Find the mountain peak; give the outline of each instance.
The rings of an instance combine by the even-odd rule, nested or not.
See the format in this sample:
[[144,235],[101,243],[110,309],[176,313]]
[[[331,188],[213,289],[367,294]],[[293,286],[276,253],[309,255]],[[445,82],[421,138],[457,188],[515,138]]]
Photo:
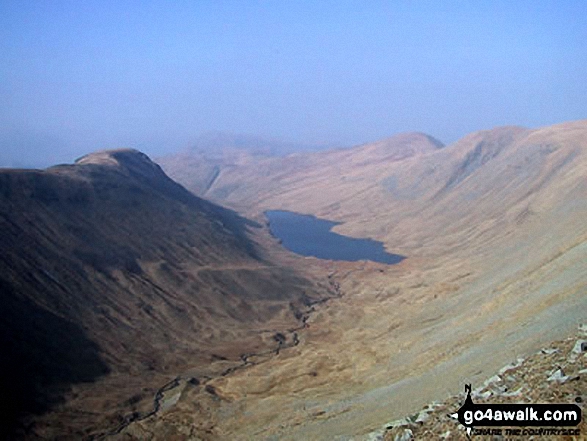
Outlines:
[[362,145],[354,150],[364,155],[369,155],[372,159],[377,157],[379,161],[383,158],[399,160],[404,159],[409,157],[434,151],[444,147],[442,142],[426,134],[418,132],[403,132],[375,142]]
[[132,163],[135,164],[141,163],[146,164],[154,164],[147,155],[135,149],[129,148],[123,148],[119,149],[103,150],[90,153],[75,160],[75,164],[82,165],[92,164],[101,165],[114,165],[125,166]]
[[124,170],[134,177],[149,178],[147,179],[159,178],[168,179],[160,167],[155,163],[145,154],[135,149],[128,148],[123,149],[105,150],[94,152],[79,158],[75,161],[75,164],[84,166],[87,165],[110,166],[118,167]]

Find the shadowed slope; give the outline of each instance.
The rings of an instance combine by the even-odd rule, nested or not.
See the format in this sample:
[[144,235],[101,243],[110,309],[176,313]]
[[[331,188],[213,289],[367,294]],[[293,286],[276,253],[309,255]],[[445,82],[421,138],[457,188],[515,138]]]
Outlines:
[[0,361],[0,394],[2,401],[0,408],[0,433],[3,439],[18,427],[17,423],[24,412],[43,413],[60,401],[60,388],[73,383],[90,382],[107,373],[109,369],[100,356],[99,347],[89,339],[81,327],[37,305],[26,297],[15,295],[7,283],[0,281],[1,300],[0,305],[0,346],[2,350]]
[[[6,339],[13,364],[2,363],[3,390],[10,393],[4,403],[22,402],[25,408],[12,410],[44,411],[44,405],[66,394],[67,402],[56,412],[27,430],[49,438],[70,434],[74,438],[115,424],[119,414],[153,400],[149,388],[189,367],[208,366],[215,355],[227,360],[238,360],[242,351],[265,347],[264,337],[253,330],[296,324],[290,304],[313,290],[312,285],[290,271],[267,265],[258,257],[255,247],[245,234],[256,225],[230,211],[197,198],[170,179],[144,155],[131,149],[96,153],[79,159],[75,165],[56,166],[44,171],[6,170],[0,172],[0,279],[3,315],[10,317],[2,323],[2,339]],[[111,370],[95,387],[82,385],[72,393],[67,392],[73,383],[92,381]],[[143,389],[143,393],[126,404],[124,400]],[[83,409],[93,411],[93,418],[84,414]]]

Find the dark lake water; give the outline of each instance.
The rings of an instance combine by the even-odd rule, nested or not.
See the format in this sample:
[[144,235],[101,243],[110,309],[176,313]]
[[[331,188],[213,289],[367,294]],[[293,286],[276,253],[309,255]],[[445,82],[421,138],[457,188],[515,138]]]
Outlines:
[[291,251],[304,256],[311,256],[323,259],[350,261],[368,260],[386,264],[397,264],[406,257],[388,253],[384,250],[383,243],[369,239],[361,239],[346,237],[330,231],[338,223],[306,215],[285,211],[268,211],[264,213],[269,221],[269,226],[272,234],[279,239],[285,247]]

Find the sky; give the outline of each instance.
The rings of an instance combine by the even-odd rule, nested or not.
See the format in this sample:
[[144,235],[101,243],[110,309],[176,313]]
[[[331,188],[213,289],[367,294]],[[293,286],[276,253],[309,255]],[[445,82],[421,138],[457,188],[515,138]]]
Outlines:
[[538,127],[587,117],[587,1],[526,1],[312,1],[196,0],[184,1],[0,0],[0,166],[39,167],[72,160],[89,152],[106,148],[133,147],[155,157],[183,150],[208,131],[255,135],[308,145],[355,145],[388,137],[400,132],[420,130],[448,144],[471,132],[503,125]]

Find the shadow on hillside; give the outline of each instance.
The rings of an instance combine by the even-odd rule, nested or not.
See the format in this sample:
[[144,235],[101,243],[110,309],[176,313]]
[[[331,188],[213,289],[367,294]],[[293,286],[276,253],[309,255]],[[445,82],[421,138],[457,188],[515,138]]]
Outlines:
[[[198,211],[202,211],[222,221],[222,225],[232,233],[239,244],[254,258],[260,260],[259,254],[254,244],[247,235],[247,228],[260,228],[261,224],[245,218],[232,210],[210,202],[195,195],[165,174],[162,168],[142,153],[135,151],[118,151],[111,154],[126,170],[135,182],[139,182],[165,197],[169,198],[191,207]],[[99,184],[107,183],[109,187],[117,180],[122,179],[121,185],[129,184],[125,177],[111,175],[106,179],[106,174],[113,172],[109,168],[98,165],[85,166],[84,172],[93,178],[94,186],[98,193],[105,196]]]
[[27,436],[21,419],[28,414],[42,414],[61,401],[63,392],[72,384],[93,381],[100,376],[108,373],[108,368],[100,357],[98,346],[88,338],[80,327],[36,305],[29,300],[21,297],[0,279],[0,346],[2,353],[0,357],[0,433],[3,439],[19,439]]
[[248,236],[247,231],[248,228],[261,228],[263,225],[242,216],[233,210],[208,201],[197,196],[192,193],[184,187],[167,176],[161,171],[165,179],[156,180],[155,189],[173,198],[178,201],[194,208],[197,210],[201,210],[221,220],[224,227],[228,229],[234,236],[240,245],[244,247],[252,258],[261,260],[255,245]]
[[250,239],[247,234],[247,228],[261,228],[262,225],[249,219],[243,217],[231,209],[212,204],[218,216],[222,219],[224,226],[232,232],[239,243],[246,249],[250,256],[258,260],[261,260],[255,245]]

